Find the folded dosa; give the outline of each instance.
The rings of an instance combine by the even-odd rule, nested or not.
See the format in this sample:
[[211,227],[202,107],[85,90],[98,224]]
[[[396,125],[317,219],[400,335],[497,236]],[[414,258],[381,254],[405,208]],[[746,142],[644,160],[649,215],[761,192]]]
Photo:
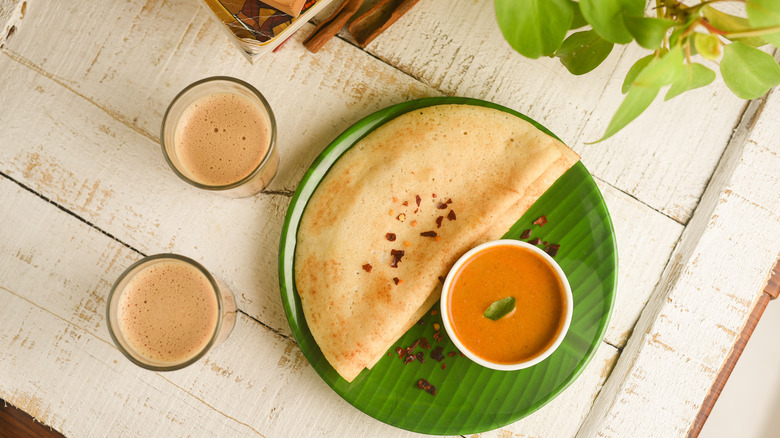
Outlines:
[[299,226],[295,257],[295,279],[307,324],[323,355],[342,377],[350,382],[365,368],[369,368],[440,298],[440,279],[463,253],[479,243],[499,238],[579,157],[572,150],[520,118],[495,109],[466,105],[440,105],[413,111],[389,121],[359,141],[334,164],[309,201]]

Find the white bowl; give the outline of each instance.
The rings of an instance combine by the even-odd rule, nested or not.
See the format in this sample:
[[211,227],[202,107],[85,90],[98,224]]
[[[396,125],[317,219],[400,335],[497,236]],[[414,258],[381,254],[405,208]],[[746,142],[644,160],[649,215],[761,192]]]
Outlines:
[[[478,246],[465,253],[451,268],[443,284],[441,300],[440,304],[443,324],[450,338],[459,350],[473,361],[485,367],[497,370],[508,371],[518,370],[530,367],[542,361],[548,357],[558,348],[568,331],[571,322],[573,310],[573,298],[570,285],[563,271],[551,256],[539,248],[526,242],[515,240],[503,239],[485,243]],[[551,345],[540,354],[526,361],[510,364],[504,364],[491,362],[479,357],[466,348],[457,337],[450,321],[448,305],[451,284],[456,274],[465,262],[481,251],[496,246],[513,246],[531,250],[542,257],[553,269],[563,285],[565,298],[564,311],[564,322],[559,334]]]

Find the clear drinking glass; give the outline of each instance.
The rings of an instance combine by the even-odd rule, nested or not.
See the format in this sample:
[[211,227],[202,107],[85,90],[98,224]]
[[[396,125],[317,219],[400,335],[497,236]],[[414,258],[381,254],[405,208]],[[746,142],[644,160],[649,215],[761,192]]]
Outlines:
[[[230,77],[218,76],[203,79],[191,84],[179,93],[170,104],[163,118],[160,138],[164,157],[174,172],[183,180],[196,187],[236,198],[250,196],[256,194],[268,185],[276,174],[279,163],[279,156],[276,144],[276,122],[270,106],[261,93],[253,86],[241,80]],[[199,180],[184,165],[177,149],[176,142],[177,129],[182,121],[182,117],[190,106],[200,99],[218,93],[234,93],[244,97],[255,104],[260,111],[269,131],[269,144],[265,155],[251,173],[242,178],[225,184],[215,185]]]
[[[233,293],[222,280],[212,275],[199,263],[189,258],[174,254],[159,254],[146,257],[133,264],[120,275],[111,289],[107,301],[107,323],[110,335],[118,349],[132,362],[144,368],[155,371],[169,371],[181,369],[197,361],[213,348],[225,340],[234,328],[236,317],[236,307]],[[204,298],[216,298],[216,304],[207,311],[208,317],[201,319],[177,307],[177,301],[172,305],[155,307],[156,303],[145,308],[161,312],[166,323],[188,326],[208,321],[205,325],[201,324],[203,334],[197,342],[189,342],[188,345],[196,345],[187,356],[177,359],[167,359],[153,358],[142,352],[137,339],[145,337],[154,340],[164,338],[168,342],[173,342],[176,331],[144,331],[137,326],[132,329],[126,329],[128,323],[123,321],[128,319],[132,313],[124,314],[128,305],[138,305],[140,296],[126,299],[122,297],[133,289],[133,280],[140,274],[147,273],[141,279],[153,278],[154,271],[149,269],[155,267],[178,266],[177,273],[185,272],[202,281]],[[167,303],[171,304],[178,296],[169,291],[167,295]],[[147,294],[144,298],[154,299],[154,295]],[[188,342],[177,339],[176,342]]]

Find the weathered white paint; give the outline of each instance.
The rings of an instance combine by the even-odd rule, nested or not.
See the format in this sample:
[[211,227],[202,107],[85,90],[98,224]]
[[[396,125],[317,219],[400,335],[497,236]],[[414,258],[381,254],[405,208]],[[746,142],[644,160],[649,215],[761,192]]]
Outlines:
[[[686,434],[724,361],[737,338],[766,282],[768,273],[780,255],[780,144],[777,139],[777,121],[780,117],[780,93],[776,89],[766,99],[752,103],[733,140],[730,144],[691,222],[686,229],[657,290],[641,317],[613,373],[579,434],[584,437],[659,436],[681,436]],[[646,421],[626,421],[643,417],[638,412],[647,413]]]
[[636,60],[650,53],[636,45],[615,48],[605,63],[585,76],[572,76],[557,59],[545,58],[530,61],[513,51],[503,38],[497,24],[492,1],[453,0],[444,7],[436,1],[422,1],[367,47],[368,51],[447,94],[461,95],[486,99],[517,109],[545,125],[582,155],[584,163],[593,174],[656,209],[683,223],[687,222],[713,171],[744,106],[744,102],[732,95],[722,83],[688,93],[665,103],[656,102],[642,116],[616,136],[603,143],[585,145],[599,138],[622,100],[620,88],[627,71]]
[[[193,256],[237,290],[240,308],[266,326],[243,317],[236,332],[204,362],[177,373],[159,375],[132,368],[107,341],[100,294],[138,254],[0,177],[3,225],[0,229],[0,315],[9,322],[0,334],[0,378],[0,396],[73,436],[172,434],[270,436],[339,434],[353,436],[406,434],[367,417],[342,401],[318,378],[285,335],[289,332],[279,301],[275,262],[279,234],[290,193],[311,161],[333,137],[360,118],[380,108],[409,99],[443,93],[486,98],[520,110],[541,121],[576,148],[597,179],[615,222],[620,258],[618,299],[605,342],[622,348],[679,238],[683,226],[653,209],[685,223],[719,159],[720,167],[696,221],[692,222],[623,358],[581,431],[607,434],[614,425],[627,431],[650,409],[666,413],[657,430],[665,436],[685,430],[749,311],[753,294],[711,289],[707,298],[711,321],[691,309],[703,300],[695,290],[704,275],[714,276],[707,285],[737,284],[744,274],[757,279],[772,248],[748,259],[720,239],[737,236],[740,217],[753,219],[751,233],[773,233],[777,224],[777,175],[777,96],[742,131],[749,138],[735,141],[720,159],[742,106],[715,86],[653,109],[613,141],[587,147],[581,142],[597,137],[619,102],[616,91],[638,48],[615,53],[595,74],[574,79],[553,60],[527,61],[512,52],[497,33],[491,5],[457,1],[447,10],[436,9],[430,1],[422,2],[368,48],[399,70],[336,38],[314,57],[299,45],[312,26],[307,27],[261,65],[249,66],[196,2],[187,0],[83,4],[28,0],[24,19],[13,18],[17,29],[0,50],[0,171],[144,253],[171,251]],[[186,84],[211,74],[227,74],[249,80],[267,95],[279,120],[282,167],[270,194],[233,201],[198,191],[177,180],[162,161],[156,139],[160,119],[170,99]],[[574,436],[616,359],[616,349],[604,343],[583,375],[560,397],[534,415],[488,436]],[[307,389],[291,395],[282,388],[287,381]],[[691,135],[673,121],[684,118],[695,126]],[[668,395],[663,384],[665,378],[677,385]],[[739,248],[756,242],[743,235]],[[723,269],[728,260],[740,269]],[[690,379],[688,387],[673,380]],[[671,353],[658,343],[675,346]],[[0,25],[9,21],[2,11]],[[425,25],[412,33],[409,26]]]
[[[242,315],[229,339],[196,364],[182,371],[163,373],[146,372],[127,361],[111,343],[104,318],[105,298],[114,278],[140,255],[8,180],[0,178],[0,208],[5,222],[0,232],[0,315],[6,328],[0,334],[0,397],[69,436],[106,436],[120,434],[135,436],[370,436],[414,436],[371,419],[341,399],[316,374],[291,340]],[[604,343],[581,378],[559,398],[535,414],[504,430],[547,436],[561,430],[572,437],[617,358],[617,350]]]

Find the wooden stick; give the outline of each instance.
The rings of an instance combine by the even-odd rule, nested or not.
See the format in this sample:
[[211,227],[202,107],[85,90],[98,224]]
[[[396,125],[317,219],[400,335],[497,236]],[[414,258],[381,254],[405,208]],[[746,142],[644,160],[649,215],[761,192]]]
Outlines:
[[353,21],[349,26],[349,32],[355,39],[359,46],[365,48],[369,43],[406,13],[413,6],[420,0],[382,0]]
[[309,50],[314,53],[318,52],[325,44],[343,28],[351,17],[353,17],[365,0],[345,0],[332,15],[318,25],[310,36],[304,42],[304,46]]
[[718,375],[702,405],[688,434],[688,438],[694,438],[698,437],[709,415],[724,387],[756,326],[769,302],[777,298],[780,293],[780,259],[770,274],[770,277],[758,302],[751,313],[746,324],[741,333],[730,354]]

